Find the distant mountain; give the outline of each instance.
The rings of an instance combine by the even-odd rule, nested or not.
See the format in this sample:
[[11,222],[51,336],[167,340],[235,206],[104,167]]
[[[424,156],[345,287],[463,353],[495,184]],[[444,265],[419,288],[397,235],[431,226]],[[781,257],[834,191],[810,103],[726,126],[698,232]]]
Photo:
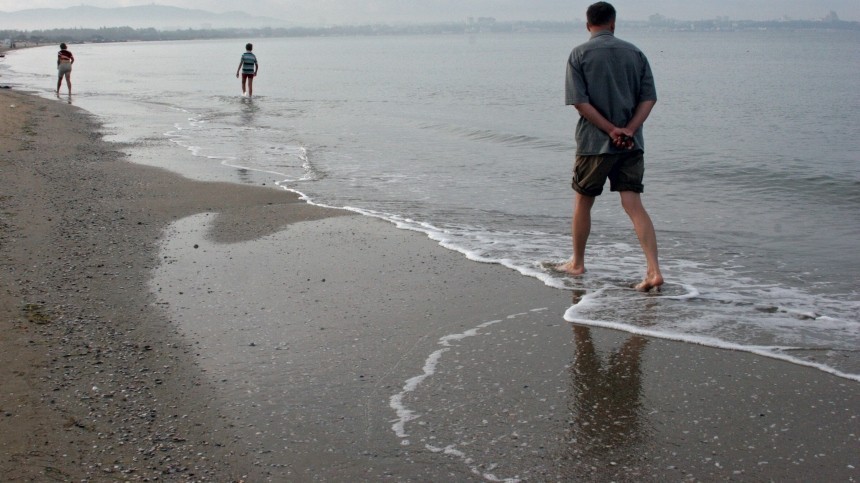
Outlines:
[[214,13],[206,11],[151,4],[149,5],[114,8],[103,8],[83,5],[61,9],[31,9],[12,12],[0,12],[0,30],[36,30],[66,28],[90,28],[113,27],[152,28],[164,30],[196,29],[290,27],[287,22],[275,18],[252,16],[242,12]]

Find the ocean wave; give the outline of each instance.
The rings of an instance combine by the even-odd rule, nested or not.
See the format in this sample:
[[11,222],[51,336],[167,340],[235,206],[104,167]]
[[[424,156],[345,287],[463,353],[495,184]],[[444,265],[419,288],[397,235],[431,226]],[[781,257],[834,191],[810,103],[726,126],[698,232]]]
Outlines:
[[488,130],[477,129],[447,124],[422,124],[419,128],[431,130],[455,136],[472,141],[493,143],[511,147],[546,150],[556,152],[568,153],[573,151],[574,147],[573,143],[557,142],[529,135],[504,133]]

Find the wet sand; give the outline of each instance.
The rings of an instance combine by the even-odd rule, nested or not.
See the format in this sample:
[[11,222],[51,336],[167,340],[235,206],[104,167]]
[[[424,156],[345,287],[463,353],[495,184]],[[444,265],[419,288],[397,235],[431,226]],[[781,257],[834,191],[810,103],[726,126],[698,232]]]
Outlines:
[[95,122],[67,103],[0,91],[0,169],[4,177],[0,192],[0,472],[12,481],[77,480],[341,481],[356,480],[478,481],[495,479],[616,481],[715,480],[860,480],[860,384],[814,370],[756,356],[570,325],[561,318],[576,294],[555,290],[500,266],[471,262],[418,234],[397,229],[382,221],[304,204],[290,194],[270,188],[196,182],[130,162],[117,146],[102,142]]

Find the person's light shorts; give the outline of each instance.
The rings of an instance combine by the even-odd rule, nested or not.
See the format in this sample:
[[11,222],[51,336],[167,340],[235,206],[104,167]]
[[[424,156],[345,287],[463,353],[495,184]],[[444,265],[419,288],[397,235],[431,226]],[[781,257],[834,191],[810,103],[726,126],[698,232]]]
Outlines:
[[60,63],[58,66],[58,75],[61,79],[66,73],[70,73],[72,70],[72,64],[70,63]]

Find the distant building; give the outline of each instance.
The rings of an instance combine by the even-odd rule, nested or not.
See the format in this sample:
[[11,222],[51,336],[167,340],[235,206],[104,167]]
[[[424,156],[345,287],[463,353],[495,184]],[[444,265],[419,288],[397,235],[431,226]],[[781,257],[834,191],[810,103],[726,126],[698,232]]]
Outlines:
[[834,11],[830,11],[828,15],[823,18],[824,23],[825,22],[838,22],[839,18],[836,12]]
[[4,39],[0,44],[0,48],[14,48],[14,43],[12,39]]
[[496,19],[493,17],[467,17],[467,31],[471,33],[484,32],[488,32],[492,30],[496,25]]

